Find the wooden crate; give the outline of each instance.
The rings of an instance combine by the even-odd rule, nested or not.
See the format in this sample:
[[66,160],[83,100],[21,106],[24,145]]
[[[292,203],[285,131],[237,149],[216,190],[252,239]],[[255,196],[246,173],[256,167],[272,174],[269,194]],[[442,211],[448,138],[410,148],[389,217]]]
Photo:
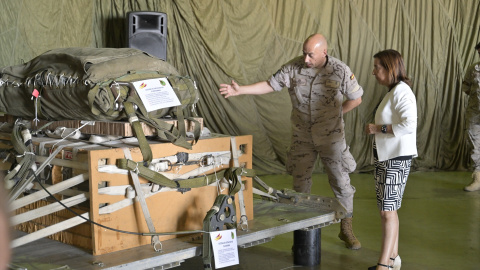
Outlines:
[[[127,198],[123,195],[103,195],[98,193],[99,187],[105,186],[112,187],[116,186],[133,185],[129,175],[98,172],[99,165],[105,164],[114,165],[117,159],[125,158],[122,148],[110,148],[99,146],[93,149],[89,148],[82,150],[80,145],[76,156],[72,157],[72,149],[67,147],[57,156],[66,159],[88,163],[88,188],[89,204],[74,208],[79,213],[89,212],[90,217],[93,221],[108,227],[126,231],[139,232],[149,232],[139,203],[135,202],[131,205],[109,214],[100,214],[100,208],[106,205],[112,205]],[[196,188],[184,193],[173,191],[163,192],[150,196],[146,200],[155,228],[157,232],[173,232],[178,231],[201,230],[203,225],[203,219],[212,206],[217,196],[217,186],[208,186]],[[84,223],[70,229],[54,234],[50,238],[69,244],[92,250],[93,255],[99,255],[149,244],[151,243],[151,237],[125,234],[105,229],[99,226]],[[226,151],[230,151],[230,136],[224,136],[200,139],[191,151],[168,143],[150,143],[154,159],[174,155],[179,152],[196,153]],[[70,218],[74,216],[69,211],[63,210],[45,217],[36,219],[17,226],[17,229],[30,233]],[[236,140],[237,150],[243,153],[239,159],[240,165],[246,168],[252,168],[252,136],[237,136]],[[248,220],[253,218],[252,178],[241,177],[245,187],[244,198]],[[49,203],[43,201],[34,203],[17,210],[18,214]],[[62,170],[67,169],[54,166],[52,177],[52,183],[63,177]],[[138,161],[143,159],[139,148],[133,146],[130,150],[133,160]],[[199,167],[197,165],[184,165],[177,173],[185,173]],[[77,175],[86,172],[78,169],[73,169],[70,174]],[[237,218],[240,214],[237,193],[236,200]],[[160,242],[176,236],[160,236]],[[148,183],[148,181],[140,177],[140,183]],[[227,168],[234,165],[232,160],[229,165],[223,167]],[[214,173],[213,169],[205,174]],[[44,148],[52,147],[47,144]]]
[[[47,238],[88,250],[92,250],[92,240],[91,225],[88,223],[83,223],[67,230],[62,231],[49,236]],[[35,232],[46,228],[51,225],[60,223],[76,216],[69,211],[65,209],[49,215],[34,219],[28,222],[25,222],[16,226],[15,229],[21,231],[29,233]],[[16,216],[17,215],[28,212],[50,204],[54,201],[51,200],[41,200],[34,203],[30,204],[15,211]],[[82,215],[90,210],[84,207],[76,207],[72,210]]]

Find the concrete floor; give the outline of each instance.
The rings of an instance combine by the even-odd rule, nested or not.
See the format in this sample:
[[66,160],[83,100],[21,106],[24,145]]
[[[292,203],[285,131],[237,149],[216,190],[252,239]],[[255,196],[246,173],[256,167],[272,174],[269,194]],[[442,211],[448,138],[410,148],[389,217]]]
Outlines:
[[[471,181],[469,172],[416,172],[411,174],[408,180],[402,207],[399,211],[400,225],[399,253],[402,259],[402,270],[455,270],[459,269],[474,270],[480,269],[480,192],[464,192],[463,187]],[[270,242],[254,247],[239,250],[240,264],[222,269],[259,269],[263,270],[296,269],[321,269],[326,270],[349,269],[366,269],[376,263],[379,255],[381,236],[380,219],[376,205],[373,178],[372,174],[351,174],[351,180],[357,191],[354,200],[354,232],[363,245],[362,249],[356,251],[348,250],[338,238],[339,225],[335,224],[322,229],[321,254],[321,264],[313,267],[294,266],[291,251],[293,240],[293,233],[279,235]],[[314,183],[311,193],[334,197],[325,174],[314,175]],[[261,176],[267,184],[278,189],[291,188],[291,177],[284,175]],[[203,269],[201,258],[191,258],[175,269]]]

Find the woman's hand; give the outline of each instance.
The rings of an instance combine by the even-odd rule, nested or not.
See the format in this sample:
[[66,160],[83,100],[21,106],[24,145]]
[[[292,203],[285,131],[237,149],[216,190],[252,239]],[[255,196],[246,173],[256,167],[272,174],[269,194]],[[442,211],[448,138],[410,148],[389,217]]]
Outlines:
[[377,126],[377,125],[370,123],[366,125],[366,134],[370,135],[373,134],[377,133],[379,132]]

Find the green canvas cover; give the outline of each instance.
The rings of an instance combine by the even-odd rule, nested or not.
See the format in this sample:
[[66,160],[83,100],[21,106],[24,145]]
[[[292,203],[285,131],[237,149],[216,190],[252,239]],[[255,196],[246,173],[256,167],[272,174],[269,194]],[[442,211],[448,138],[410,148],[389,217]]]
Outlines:
[[[180,100],[183,108],[187,105],[194,104],[198,101],[198,91],[193,80],[189,78],[180,76],[175,68],[166,62],[136,49],[128,48],[63,48],[48,51],[24,64],[15,66],[5,67],[0,71],[0,111],[15,116],[27,119],[62,120],[118,121],[127,119],[121,103],[128,101],[133,103],[138,108],[139,116],[145,119],[162,117],[168,114],[176,115],[178,111],[171,108],[167,108],[146,113],[143,104],[136,93],[128,83],[141,80],[166,77]],[[32,96],[35,88],[39,93],[38,99]]]
[[[130,48],[63,48],[49,51],[22,65],[12,66],[3,68],[0,73],[0,111],[10,115],[27,119],[40,119],[52,121],[67,120],[112,121],[124,121],[128,119],[138,140],[144,161],[148,164],[152,158],[151,150],[143,132],[140,122],[145,123],[155,128],[159,139],[165,140],[191,150],[191,145],[197,141],[200,135],[199,125],[195,125],[193,143],[188,143],[186,136],[183,109],[188,105],[194,105],[198,100],[198,91],[194,81],[189,78],[180,76],[174,67],[164,61],[149,55],[139,50]],[[138,94],[133,82],[166,77],[172,88],[174,93],[178,98],[181,104],[173,108],[165,108],[148,110]],[[168,114],[175,116],[178,120],[178,127],[161,119]],[[150,98],[158,98],[154,96],[147,98],[146,102],[151,102]]]

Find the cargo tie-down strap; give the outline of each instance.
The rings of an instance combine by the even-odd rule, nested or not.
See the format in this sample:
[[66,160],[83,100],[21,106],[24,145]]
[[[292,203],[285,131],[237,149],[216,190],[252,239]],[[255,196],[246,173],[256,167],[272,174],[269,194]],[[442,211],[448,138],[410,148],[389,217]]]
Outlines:
[[[192,145],[196,143],[200,137],[200,123],[196,120],[192,118],[186,118],[194,123],[194,131],[193,129],[194,138],[192,142],[187,142],[186,135],[185,118],[183,113],[183,109],[178,105],[176,109],[177,123],[177,128],[173,128],[173,125],[168,123],[161,119],[150,117],[143,103],[138,96],[136,96],[129,94],[127,98],[122,105],[134,132],[138,140],[143,159],[148,165],[152,159],[151,149],[142,129],[141,122],[143,122],[153,127],[157,130],[158,136],[161,139],[169,141],[178,146],[188,149],[192,149]],[[128,93],[133,93],[134,86],[130,83],[117,81],[110,84],[110,89],[115,92],[120,90],[117,86],[122,86],[128,88]],[[178,96],[180,93],[175,92]],[[138,110],[135,109],[134,104]]]
[[[143,191],[141,187],[139,179],[137,174],[130,169],[130,174],[134,185],[137,196],[136,197],[139,202],[140,202],[141,208],[149,230],[152,233],[156,232],[155,227],[152,220],[145,198]],[[151,243],[154,248],[154,250],[158,252],[162,250],[162,245],[159,239],[159,235],[152,235]],[[122,148],[124,154],[127,159],[132,159],[131,154],[129,148]]]
[[126,114],[127,112],[128,119],[133,129],[138,140],[141,151],[143,158],[143,160],[149,164],[151,162],[152,158],[152,152],[148,142],[143,132],[140,121],[136,114],[132,103],[130,102],[124,102],[124,107]]
[[[241,187],[238,193],[239,199],[240,215],[241,213],[240,219],[239,226],[243,231],[248,230],[248,223],[247,219],[245,206],[243,192],[243,188]],[[240,166],[238,158],[240,155],[238,148],[237,150],[236,139],[232,135],[231,140],[231,146],[233,161],[235,167],[239,167]],[[241,184],[241,175],[237,174],[238,180]]]
[[202,255],[203,259],[204,269],[211,270],[212,268],[211,260],[212,256],[212,251],[211,242],[210,238],[209,233],[222,230],[224,229],[224,225],[227,229],[231,229],[235,228],[236,219],[236,215],[234,197],[235,194],[228,194],[230,195],[220,194],[216,199],[212,208],[208,211],[206,216],[203,222],[203,230],[207,233],[204,233],[203,240],[203,248]]
[[33,150],[33,145],[30,133],[28,127],[28,122],[22,123],[22,121],[17,121],[14,126],[12,133],[11,141],[15,151],[20,155],[16,156],[22,160],[19,163],[5,178],[6,181],[15,181],[16,183],[11,189],[9,195],[9,204],[18,198],[33,181],[44,169],[45,167],[50,165],[50,163],[61,150],[69,145],[63,145],[59,146],[46,158],[37,169],[37,166],[32,174],[30,170],[35,163],[35,157],[36,155]]
[[5,183],[14,182],[14,183],[24,181],[24,179],[28,177],[29,174],[28,169],[31,168],[34,162],[33,144],[31,140],[31,136],[29,130],[25,127],[21,121],[17,121],[14,126],[12,131],[11,142],[15,151],[20,155],[25,157],[4,177]]
[[[193,142],[189,143],[184,135],[185,133],[185,122],[182,110],[179,108],[179,117],[177,122],[179,129],[172,129],[173,132],[165,131],[168,127],[169,124],[159,119],[142,117],[142,115],[137,115],[132,102],[124,102],[124,109],[128,116],[129,121],[137,137],[144,162],[150,163],[152,159],[152,154],[151,149],[142,129],[141,122],[144,122],[151,126],[155,127],[159,131],[163,130],[163,132],[159,132],[158,134],[160,138],[170,141],[174,144],[183,147],[187,149],[191,149],[193,144],[197,142],[200,136],[200,124],[196,120],[189,118],[190,121],[195,121],[194,138]],[[142,105],[137,105],[141,111],[144,109]]]
[[180,180],[172,180],[157,172],[146,167],[143,162],[138,162],[128,159],[117,159],[117,168],[134,171],[140,176],[153,183],[166,187],[184,189],[201,187],[210,185],[223,177],[228,180],[230,184],[229,193],[237,193],[241,188],[241,181],[239,181],[238,175],[242,176],[251,177],[255,176],[255,172],[253,169],[249,169],[234,167],[219,171],[214,174],[200,176],[198,177]]
[[[236,167],[229,168],[215,173],[194,178],[179,180],[172,180],[157,172],[146,167],[144,162],[136,162],[128,158],[126,159],[117,159],[117,167],[121,169],[131,170],[132,176],[137,174],[149,181],[161,186],[180,189],[186,189],[207,186],[218,181],[218,179],[225,178],[229,184],[229,188],[228,195],[220,194],[215,201],[214,205],[205,217],[203,224],[203,231],[208,232],[221,230],[226,226],[229,228],[235,228],[236,218],[235,210],[234,195],[242,191],[242,187],[241,176],[253,177],[256,175],[254,170]],[[210,239],[209,235],[204,235],[203,240],[203,254],[204,268],[210,270],[211,269],[211,259],[212,255]],[[233,156],[236,161],[236,165],[238,165],[238,153],[236,153],[236,145],[234,139],[232,139]],[[241,222],[247,226],[246,221],[245,205],[242,203],[240,206],[243,211]],[[243,203],[243,195],[241,199]]]

